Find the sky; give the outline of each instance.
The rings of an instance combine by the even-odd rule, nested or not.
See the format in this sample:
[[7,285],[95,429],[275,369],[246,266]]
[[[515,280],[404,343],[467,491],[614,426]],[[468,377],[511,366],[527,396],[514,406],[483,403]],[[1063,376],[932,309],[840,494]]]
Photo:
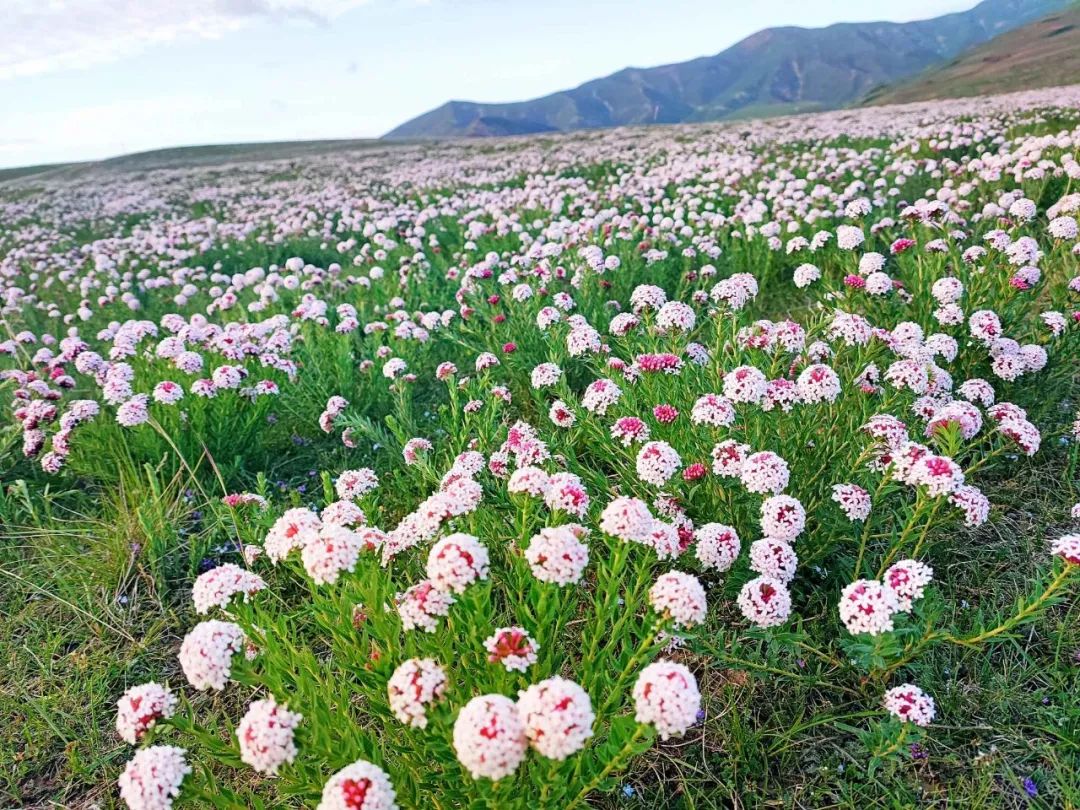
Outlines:
[[759,29],[777,25],[821,26],[843,21],[924,19],[974,6],[976,0],[908,0],[888,5],[855,0],[410,0],[0,0],[0,167],[89,160],[171,146],[263,141],[377,137],[404,121],[452,99],[493,102],[521,100],[564,89],[629,66],[648,67],[716,53]]

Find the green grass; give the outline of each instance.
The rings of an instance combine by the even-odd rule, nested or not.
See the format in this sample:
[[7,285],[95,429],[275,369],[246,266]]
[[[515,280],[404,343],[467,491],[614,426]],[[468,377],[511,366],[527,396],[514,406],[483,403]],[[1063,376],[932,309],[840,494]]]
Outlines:
[[[163,430],[124,431],[106,417],[82,432],[65,476],[49,479],[19,453],[17,427],[0,425],[0,807],[116,807],[115,779],[132,752],[113,732],[114,703],[126,687],[152,679],[181,685],[175,653],[192,622],[189,586],[206,561],[227,558],[236,535],[210,507],[225,491],[253,490],[272,496],[275,508],[307,501],[325,486],[318,473],[368,465],[381,473],[400,467],[401,438],[419,434],[451,444],[466,437],[446,420],[445,387],[425,376],[405,398],[359,374],[355,360],[372,354],[379,341],[356,335],[344,340],[304,326],[297,355],[304,368],[299,382],[271,404],[242,408],[192,401],[187,424],[162,415]],[[903,674],[934,692],[940,717],[914,757],[889,758],[874,771],[860,732],[877,710],[882,684],[841,659],[838,645],[807,649],[805,627],[836,625],[834,605],[817,594],[787,636],[728,632],[737,615],[728,599],[718,600],[707,628],[674,657],[694,662],[705,699],[705,721],[683,738],[654,745],[594,805],[613,808],[726,808],[1077,807],[1080,803],[1080,605],[1071,597],[984,648],[938,645],[906,666]],[[996,624],[1036,587],[1048,540],[1067,529],[1069,506],[1078,500],[1078,447],[1056,441],[1080,398],[1074,343],[1065,345],[1036,390],[1002,385],[1002,395],[1028,406],[1046,432],[1042,452],[989,470],[984,484],[995,506],[991,522],[972,532],[950,524],[930,535],[926,551],[938,572],[932,601],[940,625],[965,635]],[[464,369],[479,350],[494,350],[511,335],[520,341],[518,352],[505,358],[515,402],[499,420],[522,416],[539,423],[546,412],[525,381],[529,367],[549,352],[548,338],[524,329],[520,335],[478,322],[409,349],[410,367],[422,374],[447,357]],[[752,267],[763,285],[783,291],[756,302],[745,317],[778,317],[793,310],[812,321],[809,293],[796,292],[781,274],[789,265],[762,247],[729,239],[716,263],[722,276]],[[648,269],[632,245],[619,254],[626,269],[603,294],[583,295],[579,312],[602,324],[608,297],[625,301],[636,284],[648,279],[683,297],[691,262],[676,255]],[[299,255],[324,266],[340,257],[313,238],[267,245],[254,239],[211,249],[199,259],[233,272]],[[313,417],[335,392],[354,401],[359,447],[353,451],[317,432]],[[202,726],[223,741],[250,695],[241,690],[193,698]],[[393,478],[381,516],[389,526],[427,490],[420,474]],[[439,276],[451,259],[434,255],[430,280],[402,291],[408,309],[447,299],[455,288]],[[249,772],[214,768],[210,774],[229,790],[252,790],[276,807],[298,804]],[[588,459],[594,450],[568,443],[555,449],[577,463],[579,453],[599,486],[629,475],[625,459]],[[563,167],[561,176],[599,185],[614,182],[623,163],[604,161]],[[833,570],[799,575],[826,595],[847,574],[845,554],[829,557]],[[465,242],[459,223],[447,216],[427,223],[449,253]],[[120,217],[81,225],[75,235],[87,239],[139,224]],[[1066,189],[1057,178],[1025,189],[1044,208]],[[1062,117],[1017,125],[1016,135],[1076,122]],[[355,296],[362,322],[383,315],[382,303]],[[509,238],[484,234],[476,252],[510,250]],[[577,390],[595,376],[595,369],[569,368],[568,383]],[[826,426],[811,422],[792,429],[827,441]],[[877,149],[881,144],[841,136],[836,143],[854,149]],[[141,315],[155,320],[172,307],[158,300]],[[1056,254],[1051,273],[1071,272],[1070,257]],[[814,453],[792,461],[814,479]],[[932,181],[919,175],[905,189],[920,194]],[[910,259],[914,274],[938,259]],[[387,197],[409,198],[411,189],[393,189]],[[917,299],[911,309],[927,317],[926,302]],[[1037,796],[1025,792],[1024,779],[1034,780]],[[595,500],[609,494],[589,482]]]

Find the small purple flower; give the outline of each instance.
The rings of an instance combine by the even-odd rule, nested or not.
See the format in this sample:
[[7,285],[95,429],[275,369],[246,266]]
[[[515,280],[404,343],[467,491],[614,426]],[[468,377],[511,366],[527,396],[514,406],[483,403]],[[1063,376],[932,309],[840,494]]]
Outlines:
[[928,753],[920,743],[912,743],[909,748],[912,759],[919,761],[928,759]]
[[1022,784],[1024,789],[1028,796],[1033,798],[1038,795],[1038,788],[1033,778],[1029,777],[1025,777]]

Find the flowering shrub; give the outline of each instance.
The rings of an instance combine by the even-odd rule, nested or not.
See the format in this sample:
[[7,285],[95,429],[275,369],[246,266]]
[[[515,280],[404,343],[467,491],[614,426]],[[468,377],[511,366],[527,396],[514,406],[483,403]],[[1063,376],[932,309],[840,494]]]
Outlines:
[[[377,168],[414,186],[393,195],[374,179],[348,199],[305,186],[301,214],[281,220],[222,190],[215,234],[165,218],[153,226],[190,246],[175,257],[143,233],[56,258],[62,270],[41,270],[70,294],[112,279],[100,298],[64,306],[26,288],[28,246],[4,256],[6,315],[20,308],[70,328],[62,339],[28,328],[2,343],[24,455],[50,475],[78,474],[105,446],[123,446],[132,459],[176,464],[214,531],[228,538],[227,561],[191,578],[194,614],[179,649],[180,679],[132,687],[120,698],[116,730],[138,748],[119,781],[130,808],[168,808],[177,797],[220,806],[246,806],[217,780],[220,765],[255,771],[282,796],[323,808],[583,806],[652,746],[701,732],[709,673],[736,670],[782,685],[805,682],[807,657],[827,668],[815,685],[858,702],[857,727],[873,767],[900,757],[949,709],[917,675],[935,647],[976,649],[1003,639],[1073,592],[1080,559],[1078,535],[1061,532],[1033,564],[1030,587],[1010,614],[958,627],[942,620],[956,538],[992,519],[997,484],[1063,439],[1075,468],[1080,416],[1060,414],[1080,356],[1080,278],[1076,274],[1078,117],[1056,110],[1071,129],[1032,135],[1052,96],[1033,94],[984,102],[803,118],[796,134],[783,123],[750,123],[744,140],[727,130],[689,130],[701,143],[648,134],[635,170],[575,175],[578,158],[597,163],[619,151],[615,134],[547,156],[525,145],[513,160],[446,148],[413,168]],[[315,443],[327,448],[321,483],[270,486],[264,470]],[[205,693],[225,692],[246,704],[227,737],[204,725]],[[289,242],[311,251],[278,264],[243,267],[266,245]],[[275,444],[278,413],[303,415],[302,434]],[[236,445],[267,425],[266,450]],[[122,305],[147,317],[105,322]],[[144,275],[130,256],[161,262]],[[232,470],[216,461],[249,451]],[[102,323],[84,338],[80,322]]]

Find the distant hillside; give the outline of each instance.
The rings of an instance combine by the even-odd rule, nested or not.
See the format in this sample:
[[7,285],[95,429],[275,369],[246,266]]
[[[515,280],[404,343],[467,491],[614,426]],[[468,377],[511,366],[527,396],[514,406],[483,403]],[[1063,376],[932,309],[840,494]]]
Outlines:
[[629,68],[569,90],[528,101],[500,104],[453,101],[400,125],[384,137],[405,138],[507,135],[638,124],[673,123],[771,115],[839,107],[860,99],[873,89],[914,75],[935,64],[949,60],[979,44],[1064,7],[1069,0],[985,0],[973,9],[913,23],[844,23],[818,29],[784,27],[761,30],[717,55],[649,69]]
[[383,151],[398,146],[374,139],[339,139],[329,140],[262,142],[171,147],[121,155],[109,158],[75,163],[39,165],[24,167],[0,168],[0,186],[28,180],[69,179],[100,169],[134,172],[167,169],[182,169],[247,162],[282,160],[297,160],[316,155],[375,149]]
[[1073,7],[1002,35],[962,55],[948,64],[930,70],[909,81],[874,91],[865,99],[867,104],[901,103],[941,98],[952,98],[1068,84],[1080,82],[1080,8]]

